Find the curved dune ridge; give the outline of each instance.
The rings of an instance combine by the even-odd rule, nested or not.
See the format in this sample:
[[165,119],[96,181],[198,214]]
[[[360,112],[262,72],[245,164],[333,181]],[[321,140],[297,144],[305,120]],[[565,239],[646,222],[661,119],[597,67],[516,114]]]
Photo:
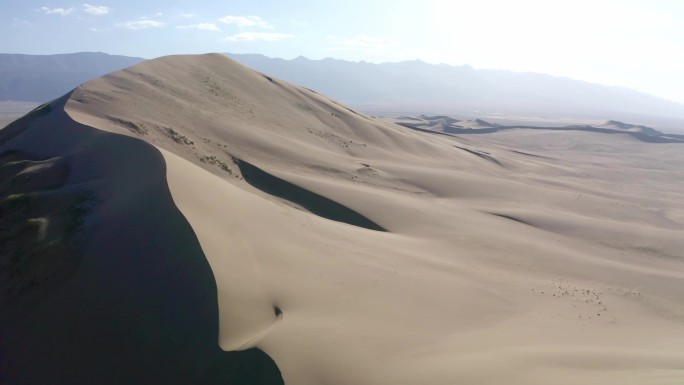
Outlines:
[[[384,384],[681,384],[684,377],[684,303],[684,157],[679,143],[644,143],[628,137],[580,131],[508,130],[475,136],[435,135],[367,117],[314,92],[254,71],[219,54],[157,58],[89,82],[0,131],[0,210],[22,203],[11,223],[3,217],[1,237],[20,236],[36,240],[29,249],[4,244],[0,277],[11,277],[11,290],[1,285],[0,350],[0,383],[127,383]],[[69,259],[40,259],[37,255],[55,255],[68,247]]]
[[4,384],[152,384],[201,384],[283,383],[278,368],[268,356],[256,349],[240,352],[222,352],[217,344],[219,334],[216,284],[193,230],[174,204],[165,176],[166,165],[159,151],[144,141],[107,132],[75,122],[63,111],[68,96],[40,108],[0,133],[0,172],[3,178],[0,184],[0,250],[2,254],[0,296],[0,382]]

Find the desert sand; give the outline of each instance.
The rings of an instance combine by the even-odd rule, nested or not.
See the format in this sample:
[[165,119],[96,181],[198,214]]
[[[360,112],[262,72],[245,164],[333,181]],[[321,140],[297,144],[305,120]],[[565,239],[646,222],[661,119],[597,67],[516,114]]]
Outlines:
[[36,107],[38,103],[31,102],[9,101],[0,101],[0,130],[15,120],[21,117],[31,110]]
[[[31,286],[13,276],[22,292],[8,291],[10,315],[3,321],[16,330],[40,319],[74,334],[71,317],[82,306],[101,306],[104,313],[151,314],[145,327],[155,334],[137,345],[170,339],[186,353],[154,348],[168,363],[189,362],[181,371],[186,384],[204,375],[218,356],[213,347],[259,355],[259,371],[275,362],[285,384],[311,385],[318,384],[684,384],[684,149],[683,143],[649,143],[627,133],[510,129],[486,134],[461,136],[415,130],[362,115],[319,94],[251,70],[223,56],[212,54],[158,58],[94,80],[0,132],[0,154],[9,151],[31,164],[12,175],[54,175],[66,163],[70,173],[52,186],[0,186],[11,193],[57,189],[63,205],[82,191],[89,191],[77,234],[80,263],[57,263],[66,273]],[[125,341],[138,341],[134,321],[108,331],[88,327],[87,338],[98,340],[115,331]],[[160,372],[122,374],[110,368],[109,378],[183,383]],[[45,218],[46,228],[76,214],[35,211],[27,216]],[[49,289],[54,300],[25,317],[25,306]],[[105,356],[125,372],[120,356],[137,343],[125,342]],[[64,297],[74,289],[94,293],[75,305]],[[7,378],[20,378],[26,365],[18,359]],[[40,343],[38,334],[9,341]],[[79,345],[80,356],[94,355],[95,348]],[[163,317],[157,315],[177,307],[188,311]],[[76,379],[99,378],[98,367]],[[113,286],[119,294],[101,301]],[[147,300],[134,293],[153,293]],[[197,332],[201,341],[188,343]],[[145,282],[140,288],[125,282]],[[70,376],[54,369],[55,376]]]

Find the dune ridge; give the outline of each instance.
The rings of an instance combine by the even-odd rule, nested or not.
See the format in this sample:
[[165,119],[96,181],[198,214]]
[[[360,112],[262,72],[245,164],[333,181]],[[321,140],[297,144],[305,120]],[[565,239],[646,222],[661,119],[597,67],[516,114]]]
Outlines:
[[[104,143],[123,141],[155,157],[156,182],[169,190],[163,201],[186,227],[181,233],[150,226],[145,233],[167,239],[166,234],[186,234],[184,239],[149,241],[132,238],[130,245],[160,244],[172,251],[178,243],[195,245],[187,263],[208,262],[195,284],[215,283],[215,298],[198,292],[196,297],[215,304],[217,333],[205,339],[227,351],[258,348],[272,358],[287,384],[442,384],[465,383],[498,384],[679,384],[684,378],[684,350],[674,342],[684,338],[684,297],[682,293],[684,209],[681,203],[684,164],[679,143],[647,143],[627,137],[580,131],[507,130],[475,136],[435,135],[363,116],[314,92],[246,68],[220,55],[161,57],[87,83],[64,98],[64,107],[53,110],[9,141],[0,141],[1,151],[39,145],[30,141],[51,128],[58,116],[72,119]],[[244,161],[277,179],[290,194],[294,186],[322,198],[323,206],[345,207],[386,231],[378,231],[320,215],[304,204],[268,191],[274,179],[256,187],[240,164]],[[119,179],[152,161],[132,158],[126,151],[110,153],[105,163]],[[62,135],[42,138],[45,154],[88,144],[85,134]],[[136,206],[145,207],[152,197],[129,195]],[[95,176],[103,170],[98,162],[87,163]],[[136,184],[124,183],[122,189],[137,190]]]
[[215,281],[192,229],[173,203],[165,176],[166,165],[160,152],[146,142],[96,129],[74,121],[63,111],[68,95],[39,109],[0,132],[0,168],[4,183],[0,187],[2,218],[0,276],[3,280],[0,296],[0,382],[8,384],[122,384],[252,383],[271,384],[283,383],[278,368],[267,355],[257,349],[235,354],[222,352],[217,343],[219,331]]

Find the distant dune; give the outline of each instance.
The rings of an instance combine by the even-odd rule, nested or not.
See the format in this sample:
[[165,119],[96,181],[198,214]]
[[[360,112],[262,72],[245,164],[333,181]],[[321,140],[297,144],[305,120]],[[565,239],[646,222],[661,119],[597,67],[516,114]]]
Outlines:
[[403,116],[395,118],[383,118],[384,121],[392,122],[416,130],[427,132],[445,134],[488,134],[504,130],[519,129],[565,131],[583,131],[607,134],[626,134],[645,142],[662,143],[684,143],[684,136],[676,134],[666,134],[647,126],[630,124],[612,120],[600,124],[588,125],[558,125],[548,126],[541,124],[533,125],[504,125],[485,121],[481,119],[459,120],[445,115],[433,116],[422,115],[418,117]]
[[610,120],[602,124],[595,125],[592,127],[598,128],[602,128],[615,130],[619,131],[634,132],[654,136],[662,135],[662,133],[652,128],[640,125],[629,124],[614,120]]
[[[364,115],[321,94],[253,70],[219,54],[162,57],[98,78],[37,109],[0,131],[0,214],[0,243],[0,383],[7,384],[445,384],[681,384],[684,380],[684,332],[684,196],[684,144],[670,140],[646,142],[636,135],[659,138],[665,134],[615,122],[592,129],[506,129],[485,120],[459,120],[446,116],[402,117],[401,125]],[[456,126],[465,131],[490,132],[469,136],[446,132]]]

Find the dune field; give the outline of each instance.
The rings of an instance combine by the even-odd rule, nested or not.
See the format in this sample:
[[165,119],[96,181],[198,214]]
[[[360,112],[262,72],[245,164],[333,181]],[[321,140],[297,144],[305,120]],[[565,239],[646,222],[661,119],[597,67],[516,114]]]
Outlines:
[[[412,128],[361,114],[315,92],[252,70],[220,54],[160,57],[93,80],[0,130],[0,252],[6,257],[0,266],[0,357],[0,384],[295,384],[300,385],[499,384],[564,385],[587,384],[683,384],[684,375],[684,142],[643,140],[632,126],[619,133],[513,128],[475,135]],[[495,127],[474,119],[460,126],[464,131]]]

